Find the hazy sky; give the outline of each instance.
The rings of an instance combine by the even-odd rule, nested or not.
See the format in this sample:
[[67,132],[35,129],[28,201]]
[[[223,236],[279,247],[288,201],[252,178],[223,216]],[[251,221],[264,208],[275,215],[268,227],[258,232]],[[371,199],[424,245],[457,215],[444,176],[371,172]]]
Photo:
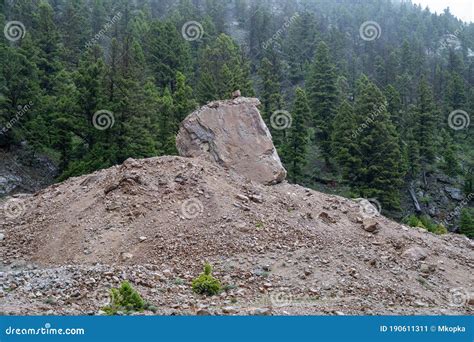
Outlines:
[[455,16],[465,21],[470,22],[474,22],[474,0],[412,0],[413,3],[421,4],[424,9],[427,5],[432,12],[442,13],[445,8],[448,7],[450,8],[450,12]]

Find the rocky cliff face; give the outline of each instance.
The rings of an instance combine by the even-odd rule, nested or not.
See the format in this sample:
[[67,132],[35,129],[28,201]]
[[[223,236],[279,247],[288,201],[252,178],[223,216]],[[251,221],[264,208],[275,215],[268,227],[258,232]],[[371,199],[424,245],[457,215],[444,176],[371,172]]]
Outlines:
[[236,172],[252,180],[265,184],[275,184],[284,180],[286,176],[286,171],[283,167],[272,141],[271,135],[262,118],[257,107],[260,103],[258,99],[238,97],[232,100],[213,102],[191,114],[182,122],[177,139],[177,147],[181,156],[188,157],[194,157],[206,155],[219,164]]
[[42,157],[29,154],[22,148],[18,148],[12,151],[5,151],[0,149],[0,198],[22,193],[32,193],[40,190],[53,183],[55,177],[57,173],[57,169],[53,163],[45,157]]

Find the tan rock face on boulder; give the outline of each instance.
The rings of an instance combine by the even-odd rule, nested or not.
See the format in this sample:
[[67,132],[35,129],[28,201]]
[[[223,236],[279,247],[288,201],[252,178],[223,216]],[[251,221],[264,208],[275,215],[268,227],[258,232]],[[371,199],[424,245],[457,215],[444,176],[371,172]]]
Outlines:
[[282,164],[272,141],[271,135],[261,116],[257,107],[260,103],[258,99],[240,97],[230,100],[212,102],[189,115],[182,123],[176,140],[177,148],[182,157],[195,157],[205,154],[210,155],[217,163],[253,180],[267,185],[279,183],[285,179],[287,173]]

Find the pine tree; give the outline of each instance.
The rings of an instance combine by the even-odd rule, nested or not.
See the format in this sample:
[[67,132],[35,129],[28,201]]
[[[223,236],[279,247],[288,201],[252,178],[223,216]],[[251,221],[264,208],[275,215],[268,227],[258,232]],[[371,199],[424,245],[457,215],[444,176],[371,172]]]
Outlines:
[[[8,63],[0,63],[0,146],[4,147],[8,147],[24,138],[24,132],[22,132],[22,126],[39,111],[40,104],[38,97],[40,93],[38,75],[38,70],[34,62],[26,56],[26,52],[21,48],[10,47],[2,44],[0,47],[0,61],[8,61]],[[25,113],[20,112],[18,107],[22,107],[31,102],[33,103],[33,108]]]
[[194,99],[193,92],[192,88],[186,83],[186,76],[179,71],[176,76],[176,89],[173,95],[173,100],[176,113],[175,116],[178,122],[179,123],[185,119],[187,115],[188,115],[196,109],[198,105]]
[[48,91],[53,87],[51,79],[55,77],[57,72],[63,68],[61,61],[63,53],[60,42],[60,33],[54,21],[54,13],[52,7],[45,1],[41,1],[38,6],[38,12],[34,15],[33,37],[35,44],[38,49],[35,55],[35,62],[39,70],[39,74],[40,84],[43,90]]
[[404,123],[404,119],[403,115],[400,95],[396,88],[390,84],[385,88],[384,94],[387,100],[388,105],[387,109],[390,115],[392,121],[396,127],[398,132],[401,132],[405,127],[406,123]]
[[446,173],[448,175],[454,177],[461,173],[461,170],[457,156],[457,148],[454,142],[452,137],[448,134],[444,133],[443,136],[443,156],[444,162],[443,160],[442,168]]
[[172,87],[177,72],[179,71],[186,75],[190,73],[191,65],[191,60],[189,46],[186,41],[178,31],[173,23],[169,21],[164,22],[156,20],[152,24],[149,32],[146,38],[145,45],[145,49],[147,58],[157,85],[160,87]]
[[153,138],[154,133],[151,129],[151,118],[145,115],[146,106],[148,105],[149,99],[143,88],[147,78],[142,73],[142,66],[145,62],[145,58],[139,43],[134,41],[129,31],[128,32],[120,53],[120,72],[116,81],[119,99],[115,101],[113,108],[115,117],[116,125],[106,132],[114,133],[110,141],[111,144],[116,144],[117,148],[117,163],[120,163],[130,157],[137,158],[144,158],[153,156],[157,154],[156,145]]
[[260,97],[262,105],[262,114],[263,118],[270,130],[272,135],[273,141],[278,150],[282,145],[284,138],[284,131],[274,129],[271,124],[271,116],[278,110],[282,110],[284,106],[284,102],[281,93],[281,89],[279,79],[279,67],[275,65],[266,57],[261,62],[259,73],[261,80],[261,86],[262,92]]
[[466,108],[466,103],[467,101],[465,93],[466,86],[462,77],[455,73],[449,74],[449,79],[446,92],[446,102],[448,109],[448,114],[452,111]]
[[464,208],[461,212],[460,228],[460,232],[468,237],[472,239],[474,238],[474,213],[472,208]]
[[306,163],[308,139],[307,119],[310,113],[309,103],[304,90],[300,88],[297,88],[292,114],[292,122],[291,126],[288,130],[288,136],[284,148],[283,160],[287,168],[290,180],[295,183],[304,181],[305,179],[303,170]]
[[160,153],[164,155],[172,155],[176,153],[175,140],[175,135],[177,128],[178,124],[176,119],[173,114],[174,114],[174,105],[170,90],[166,88],[162,97],[161,96],[160,105],[159,131],[158,138]]
[[364,130],[357,138],[358,151],[362,162],[356,173],[356,178],[353,182],[354,188],[365,198],[376,198],[388,208],[398,209],[400,205],[400,198],[399,189],[403,180],[403,166],[401,162],[402,156],[397,133],[392,123],[388,112],[386,99],[376,85],[364,77],[359,82],[358,95],[355,106],[355,112],[358,123]]
[[307,90],[310,106],[313,116],[313,124],[316,130],[316,135],[315,140],[320,145],[322,155],[325,161],[326,165],[330,165],[331,149],[331,141],[332,125],[337,104],[337,91],[335,67],[332,63],[328,48],[323,41],[318,47],[314,61],[311,67],[310,73],[307,84]]
[[271,23],[271,15],[268,9],[265,5],[260,2],[256,2],[251,4],[250,10],[252,14],[249,20],[249,26],[248,28],[249,32],[248,36],[250,53],[254,56],[259,56],[263,49],[270,48],[266,44],[268,39],[272,34],[276,30],[272,30]]
[[406,148],[408,168],[409,173],[414,179],[421,170],[420,158],[420,154],[418,142],[415,137],[413,133],[413,129],[410,129],[407,135],[406,140],[406,144],[407,144]]
[[60,22],[61,33],[63,33],[63,39],[65,51],[65,60],[69,67],[77,67],[80,56],[88,40],[92,35],[91,29],[87,22],[88,16],[88,10],[87,5],[84,0],[75,0],[77,1],[66,2],[64,12]]
[[248,64],[244,59],[238,46],[229,36],[222,34],[201,52],[199,81],[197,87],[197,94],[200,103],[205,103],[212,100],[225,99],[230,97],[233,91],[240,89],[243,96],[249,96],[253,95],[252,83],[249,78]]
[[332,137],[332,154],[337,163],[341,168],[341,174],[346,181],[350,182],[356,178],[362,161],[357,149],[357,145],[355,140],[353,134],[357,127],[356,116],[355,118],[353,107],[346,101],[344,101],[339,107],[335,116]]
[[58,73],[57,78],[54,82],[54,87],[52,93],[53,97],[47,110],[53,113],[49,116],[52,118],[52,128],[50,132],[53,147],[60,152],[59,171],[60,173],[66,170],[70,162],[74,157],[74,148],[75,142],[74,138],[78,137],[74,135],[75,119],[75,113],[79,113],[79,108],[77,101],[79,95],[70,73],[63,70]]
[[316,21],[313,14],[305,11],[306,12],[293,14],[293,21],[288,30],[288,37],[284,45],[284,49],[288,57],[289,71],[289,77],[294,85],[303,80],[310,60],[314,53],[314,46],[317,35],[317,31],[314,24]]
[[437,113],[435,108],[431,90],[425,79],[422,79],[419,86],[418,93],[418,99],[417,110],[415,114],[416,116],[414,120],[414,134],[417,141],[423,168],[428,164],[433,162],[435,157],[435,132],[437,120]]

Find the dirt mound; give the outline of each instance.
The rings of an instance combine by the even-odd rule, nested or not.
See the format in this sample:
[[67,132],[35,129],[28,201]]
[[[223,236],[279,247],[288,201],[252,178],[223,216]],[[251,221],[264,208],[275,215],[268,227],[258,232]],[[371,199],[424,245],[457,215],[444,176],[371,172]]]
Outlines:
[[[34,195],[11,199],[3,203],[0,212],[0,284],[0,311],[15,314],[74,314],[97,313],[107,300],[108,290],[128,278],[148,300],[157,306],[160,314],[454,314],[472,313],[469,292],[473,284],[473,243],[464,237],[450,234],[442,236],[400,225],[374,213],[359,203],[335,196],[326,195],[286,182],[269,187],[253,182],[202,158],[161,157],[144,160],[128,160],[122,165],[54,185]],[[205,260],[214,265],[216,275],[227,288],[219,297],[204,298],[193,294],[190,287],[191,280],[198,275]]]

